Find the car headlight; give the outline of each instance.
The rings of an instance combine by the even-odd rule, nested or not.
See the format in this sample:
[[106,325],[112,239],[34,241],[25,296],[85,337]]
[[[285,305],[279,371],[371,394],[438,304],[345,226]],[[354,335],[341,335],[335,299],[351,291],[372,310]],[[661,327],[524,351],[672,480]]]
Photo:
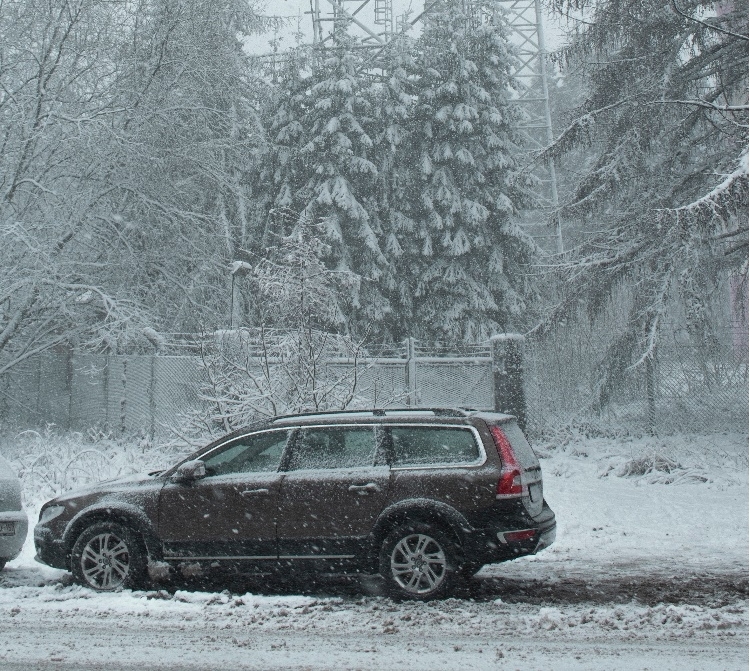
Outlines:
[[60,505],[52,505],[42,510],[40,514],[39,523],[43,524],[52,520],[61,515],[65,511],[65,507]]

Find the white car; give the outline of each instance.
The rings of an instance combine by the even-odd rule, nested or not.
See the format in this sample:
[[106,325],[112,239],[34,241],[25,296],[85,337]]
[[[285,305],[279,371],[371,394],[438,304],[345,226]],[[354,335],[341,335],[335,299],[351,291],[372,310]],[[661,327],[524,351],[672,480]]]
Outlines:
[[6,562],[15,558],[20,552],[25,541],[28,529],[28,518],[22,506],[21,489],[20,482],[11,465],[0,455],[0,571],[4,568]]

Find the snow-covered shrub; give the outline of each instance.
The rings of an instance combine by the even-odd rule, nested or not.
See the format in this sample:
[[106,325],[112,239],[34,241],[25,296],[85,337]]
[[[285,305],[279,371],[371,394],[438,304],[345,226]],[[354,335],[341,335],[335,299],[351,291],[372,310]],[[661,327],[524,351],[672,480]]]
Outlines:
[[69,490],[106,480],[146,471],[159,470],[173,463],[177,458],[180,449],[167,449],[136,438],[114,440],[109,436],[100,432],[87,435],[76,432],[62,432],[50,424],[46,429],[40,432],[29,430],[13,435],[7,434],[0,437],[0,453],[12,462],[22,482],[26,501],[30,503],[40,502]]
[[654,454],[632,459],[626,462],[616,473],[618,476],[643,475],[654,472],[672,473],[683,469],[681,465],[667,458],[657,454]]
[[203,437],[228,432],[263,418],[291,413],[356,407],[358,379],[366,364],[362,357],[362,341],[340,333],[347,328],[340,307],[343,295],[357,279],[351,272],[329,269],[323,261],[328,249],[323,241],[324,227],[301,216],[295,217],[286,211],[272,214],[278,228],[289,233],[276,235],[277,245],[268,248],[255,263],[243,265],[244,281],[252,286],[253,304],[250,311],[256,327],[217,332],[211,343],[201,343],[201,357],[204,380],[199,396],[204,403],[203,409],[190,417],[189,434]]
[[[739,479],[746,472],[748,461],[747,437],[740,434],[723,433],[698,435],[694,434],[674,435],[656,439],[648,436],[627,437],[614,441],[606,439],[591,440],[581,439],[593,457],[598,460],[598,477],[612,476],[635,479],[638,483],[657,484],[679,484],[695,482],[727,483],[735,479],[727,473],[736,473]],[[574,443],[564,449],[572,454],[577,448]]]
[[[262,418],[307,411],[318,411],[358,407],[360,398],[356,395],[358,378],[367,366],[361,354],[361,345],[350,338],[338,336],[308,328],[304,330],[275,332],[264,329],[244,329],[225,334],[224,341],[211,350],[204,349],[201,356],[204,381],[199,395],[205,407],[191,417],[191,433],[212,436],[246,426]],[[334,365],[335,359],[347,361],[345,366]]]

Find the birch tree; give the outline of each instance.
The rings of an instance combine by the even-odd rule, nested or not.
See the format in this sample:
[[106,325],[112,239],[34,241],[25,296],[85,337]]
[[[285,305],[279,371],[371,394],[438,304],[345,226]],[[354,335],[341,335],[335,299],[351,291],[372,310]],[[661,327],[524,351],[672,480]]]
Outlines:
[[97,0],[11,0],[0,4],[0,230],[4,244],[0,253],[0,372],[42,350],[65,343],[115,351],[122,343],[141,339],[142,329],[189,330],[228,317],[230,264],[248,236],[248,184],[243,175],[247,145],[255,119],[250,98],[254,91],[237,37],[262,23],[250,3],[213,0],[189,3],[178,0],[101,1]]
[[144,317],[142,308],[116,291],[108,280],[108,257],[124,238],[111,211],[114,187],[105,180],[112,167],[107,154],[122,111],[114,93],[119,71],[110,56],[121,47],[121,29],[126,19],[119,6],[85,0],[51,2],[11,0],[0,5],[0,234],[3,243],[0,254],[0,373],[38,352],[66,341],[84,340],[99,345],[137,327]]

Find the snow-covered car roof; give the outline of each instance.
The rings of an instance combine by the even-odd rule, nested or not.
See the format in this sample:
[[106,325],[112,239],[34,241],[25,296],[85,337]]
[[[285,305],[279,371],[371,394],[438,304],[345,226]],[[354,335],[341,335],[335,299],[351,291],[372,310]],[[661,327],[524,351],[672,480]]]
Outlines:
[[9,462],[0,454],[0,480],[17,479],[17,475],[15,471]]

